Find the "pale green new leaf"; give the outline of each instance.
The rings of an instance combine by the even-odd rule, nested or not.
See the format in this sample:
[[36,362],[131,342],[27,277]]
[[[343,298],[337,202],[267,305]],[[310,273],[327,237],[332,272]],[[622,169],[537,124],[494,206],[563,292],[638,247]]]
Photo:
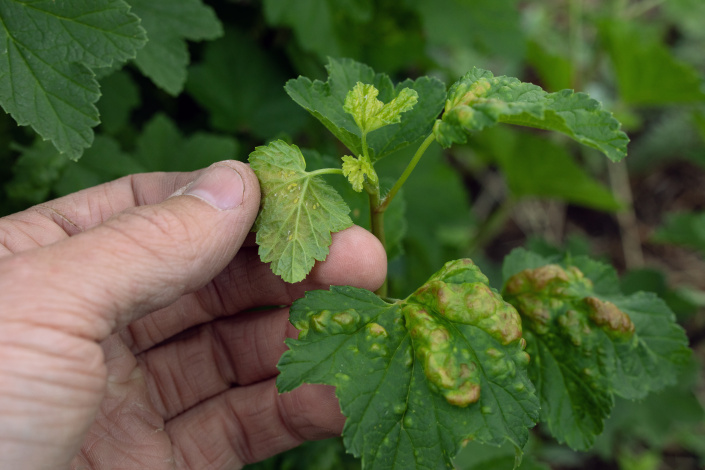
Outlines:
[[203,4],[202,0],[128,0],[133,8],[133,12],[141,19],[142,25],[147,31],[149,41],[137,55],[135,62],[144,75],[148,77],[158,86],[174,96],[182,91],[187,75],[187,67],[190,61],[186,40],[198,41],[215,39],[223,35],[223,28],[211,7]]
[[384,103],[389,103],[401,94],[403,89],[410,89],[417,93],[418,103],[409,111],[404,112],[400,122],[387,125],[369,134],[367,139],[371,160],[375,161],[429,134],[445,100],[445,87],[440,81],[427,77],[422,77],[416,80],[406,80],[394,86],[386,74],[376,74],[370,67],[348,59],[336,60],[331,58],[327,66],[328,80],[323,82],[302,77],[288,81],[285,88],[291,98],[314,116],[332,132],[355,155],[362,155],[361,132],[352,115],[344,110],[345,102],[349,92],[360,82],[364,84],[373,85],[379,92],[378,99]]
[[583,93],[577,93],[567,89],[556,93],[547,93],[538,86],[507,76],[494,77],[490,71],[474,68],[450,88],[442,119],[435,122],[434,131],[437,141],[446,148],[455,143],[464,143],[469,132],[477,131],[502,123],[506,123],[562,132],[580,143],[599,150],[613,161],[619,161],[626,155],[627,137],[620,129],[620,123],[595,100]]
[[359,129],[365,134],[378,129],[384,126],[401,122],[401,114],[412,109],[418,100],[418,93],[414,90],[408,88],[402,89],[396,97],[386,104],[376,98],[380,92],[372,85],[358,82],[346,97],[343,107],[344,111],[352,115]]
[[275,141],[266,146],[257,147],[250,155],[249,161],[260,181],[262,197],[262,207],[255,224],[260,257],[263,262],[271,262],[272,271],[290,283],[302,281],[312,268],[316,260],[321,261],[328,255],[332,232],[340,231],[352,225],[348,207],[336,191],[324,182],[320,176],[305,172],[306,164],[299,148],[281,141]]
[[389,304],[369,291],[351,287],[332,287],[330,291],[311,291],[291,307],[291,321],[301,332],[298,339],[286,340],[289,349],[280,359],[277,386],[281,392],[292,390],[304,382],[335,385],[342,411],[348,417],[342,434],[348,451],[362,458],[363,469],[453,469],[452,460],[466,440],[499,445],[507,441],[520,448],[528,439],[528,430],[538,415],[538,403],[525,371],[529,357],[524,353],[517,312],[488,287],[486,278],[470,260],[458,260],[447,264],[408,299]]
[[629,296],[619,294],[616,276],[612,268],[586,258],[548,259],[524,250],[516,250],[506,258],[503,270],[505,279],[504,296],[520,313],[531,359],[529,372],[541,399],[541,417],[556,439],[576,449],[584,450],[592,446],[596,435],[602,432],[604,421],[612,410],[615,395],[630,399],[639,399],[674,382],[678,372],[687,362],[690,354],[684,332],[675,322],[675,318],[664,302],[652,294],[640,292]]
[[139,19],[129,12],[129,7],[123,0],[101,0],[76,2],[44,0],[23,1],[5,0],[0,3],[0,105],[21,125],[30,125],[44,140],[50,140],[58,150],[73,159],[78,159],[86,147],[90,146],[93,140],[92,128],[99,123],[99,115],[95,103],[101,94],[92,69],[112,66],[132,58],[146,42],[145,33],[139,24]]
[[353,188],[356,192],[362,192],[366,179],[369,179],[372,184],[375,184],[379,181],[377,175],[371,163],[364,158],[359,159],[351,156],[342,156],[342,163],[343,175],[347,177]]

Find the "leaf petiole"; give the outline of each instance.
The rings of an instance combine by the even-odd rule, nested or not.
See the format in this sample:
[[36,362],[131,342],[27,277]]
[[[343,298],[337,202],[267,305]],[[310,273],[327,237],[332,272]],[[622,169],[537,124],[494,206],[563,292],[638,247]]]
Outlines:
[[410,175],[431,143],[435,141],[435,136],[432,132],[422,143],[400,177],[396,182],[389,192],[384,198],[379,206],[374,210],[377,212],[384,212]]
[[322,169],[316,170],[309,172],[305,172],[309,176],[317,176],[327,174],[338,174],[342,175],[344,171],[340,168],[324,168]]

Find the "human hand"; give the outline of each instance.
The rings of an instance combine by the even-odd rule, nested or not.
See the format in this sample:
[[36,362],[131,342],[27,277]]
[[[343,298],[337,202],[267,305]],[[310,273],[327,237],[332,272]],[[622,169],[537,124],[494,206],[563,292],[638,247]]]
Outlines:
[[[339,435],[344,422],[331,387],[308,385],[280,396],[275,388],[276,363],[285,349],[283,338],[298,334],[288,322],[287,306],[306,291],[340,283],[376,290],[386,275],[386,258],[381,244],[366,231],[356,226],[334,235],[328,260],[318,263],[305,282],[287,285],[260,262],[249,231],[259,208],[259,191],[256,178],[247,165],[231,160],[194,173],[157,173],[131,176],[34,207],[0,220],[0,469],[234,469],[293,447],[306,440]],[[195,179],[184,195],[168,196]],[[253,311],[255,307],[284,306]]]

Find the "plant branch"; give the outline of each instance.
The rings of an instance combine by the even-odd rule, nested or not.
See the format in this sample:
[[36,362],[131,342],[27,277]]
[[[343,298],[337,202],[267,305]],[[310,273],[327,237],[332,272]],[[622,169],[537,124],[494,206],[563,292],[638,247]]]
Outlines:
[[400,177],[396,182],[387,195],[386,195],[378,209],[379,211],[384,212],[403,185],[411,174],[425,152],[426,150],[435,139],[435,136],[432,132],[422,143],[417,150],[415,154]]

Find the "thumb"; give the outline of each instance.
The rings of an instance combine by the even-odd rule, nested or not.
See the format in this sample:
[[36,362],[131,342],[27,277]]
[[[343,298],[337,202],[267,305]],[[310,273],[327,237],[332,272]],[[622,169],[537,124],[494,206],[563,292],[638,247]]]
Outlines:
[[[258,180],[247,164],[234,161],[219,162],[198,173],[194,181],[171,197],[158,204],[131,208],[116,215],[101,225],[48,247],[19,254],[0,263],[0,291],[10,293],[3,301],[7,313],[21,320],[69,331],[73,334],[100,341],[119,328],[150,312],[173,303],[182,295],[196,290],[206,284],[228,264],[240,248],[257,215],[260,198]],[[155,173],[155,185],[160,181]]]

